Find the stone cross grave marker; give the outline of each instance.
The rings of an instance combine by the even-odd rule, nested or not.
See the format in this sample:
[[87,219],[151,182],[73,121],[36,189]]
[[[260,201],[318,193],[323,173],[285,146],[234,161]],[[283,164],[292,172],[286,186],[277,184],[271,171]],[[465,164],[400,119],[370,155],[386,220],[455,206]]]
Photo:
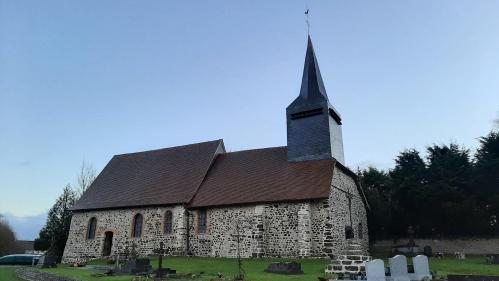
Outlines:
[[163,278],[165,272],[164,271],[162,267],[163,257],[164,255],[169,253],[169,251],[168,250],[164,248],[164,243],[161,241],[159,245],[159,248],[153,250],[155,254],[158,254],[158,268],[156,272],[156,278],[160,278],[159,279]]
[[395,281],[410,281],[410,279],[408,273],[407,263],[407,259],[405,256],[401,255],[397,255],[392,258],[389,259],[391,278]]
[[418,255],[412,259],[413,261],[414,270],[414,274],[410,274],[411,280],[414,280],[419,281],[427,279],[427,280],[431,280],[432,278],[429,268],[428,258],[424,255]]
[[366,269],[367,281],[386,281],[384,264],[383,260],[379,259],[376,259],[366,263]]

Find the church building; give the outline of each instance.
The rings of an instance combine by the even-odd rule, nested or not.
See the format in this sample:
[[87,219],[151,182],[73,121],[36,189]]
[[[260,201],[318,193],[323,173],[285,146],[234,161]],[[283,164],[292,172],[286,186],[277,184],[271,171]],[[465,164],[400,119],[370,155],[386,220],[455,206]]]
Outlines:
[[286,108],[287,128],[287,146],[227,152],[222,139],[193,144],[148,151],[117,155],[112,158],[74,207],[70,230],[62,261],[68,263],[120,254],[134,246],[140,256],[152,255],[162,241],[170,255],[188,255],[206,257],[236,257],[239,252],[242,257],[326,257],[342,253],[350,242],[357,243],[365,253],[368,247],[367,216],[367,203],[355,173],[345,166],[342,136],[342,118],[331,104],[325,89],[312,43],[309,36],[299,96]]

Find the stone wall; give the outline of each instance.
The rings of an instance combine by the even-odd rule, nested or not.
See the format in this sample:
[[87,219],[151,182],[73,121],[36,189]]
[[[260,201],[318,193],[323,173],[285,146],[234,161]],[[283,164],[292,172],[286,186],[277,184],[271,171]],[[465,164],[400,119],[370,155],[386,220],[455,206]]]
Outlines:
[[340,254],[346,249],[345,226],[353,226],[354,240],[360,244],[363,251],[367,254],[368,246],[368,237],[367,216],[365,206],[354,180],[339,169],[335,169],[332,181],[331,193],[329,199],[298,202],[284,202],[268,204],[215,208],[207,209],[208,227],[206,233],[199,233],[197,226],[197,210],[190,211],[190,249],[195,256],[230,257],[237,257],[237,230],[239,225],[240,241],[239,245],[241,257],[258,257],[262,256],[277,257],[322,257]]
[[364,252],[367,252],[369,244],[368,239],[367,212],[362,197],[358,190],[354,179],[346,174],[336,167],[333,175],[332,186],[329,199],[330,211],[325,224],[324,237],[324,253],[330,256],[342,253],[347,247],[345,236],[345,226],[352,226],[355,240],[360,243]]
[[[136,244],[138,254],[143,255],[150,255],[153,249],[158,248],[161,241],[171,250],[173,254],[181,255],[186,253],[186,240],[185,209],[181,206],[174,206],[170,207],[161,207],[139,208],[99,211],[92,211],[79,213],[75,213],[72,218],[69,236],[64,252],[63,261],[65,263],[80,261],[84,259],[91,259],[101,257],[104,244],[105,232],[113,232],[113,241],[111,251],[111,256],[124,251],[126,246],[131,247],[132,243]],[[132,237],[133,219],[137,213],[143,214],[143,225],[141,237],[137,238]],[[172,234],[165,234],[163,230],[164,217],[165,211],[171,211],[173,216],[173,229]],[[86,239],[88,223],[93,216],[97,219],[97,224],[95,239]]]
[[216,208],[206,210],[207,214],[207,228],[205,232],[201,233],[198,228],[198,210],[190,210],[189,230],[190,236],[189,242],[191,254],[195,256],[226,257],[237,257],[237,233],[239,229],[239,244],[241,257],[252,257],[252,250],[257,246],[253,244],[253,228],[255,212],[255,206],[234,207]]
[[[418,246],[421,252],[425,246],[428,245],[432,248],[433,252],[443,252],[447,254],[452,254],[455,252],[463,252],[466,254],[474,254],[478,255],[491,254],[499,254],[499,238],[491,239],[481,239],[477,238],[475,239],[469,238],[471,239],[413,239]],[[390,252],[392,247],[396,245],[402,245],[408,243],[409,239],[400,239],[398,240],[381,240],[375,241],[371,248],[376,252]]]
[[271,256],[286,257],[309,256],[312,242],[311,224],[313,219],[310,206],[316,204],[308,202],[294,203],[287,203],[269,204],[207,209],[208,225],[207,233],[200,233],[197,227],[197,210],[190,211],[190,248],[194,256],[227,257],[237,257],[237,239],[239,235],[239,248],[241,257],[252,257]]
[[[353,179],[336,167],[333,175],[331,191],[329,198],[299,202],[290,202],[211,208],[206,209],[207,221],[207,229],[203,233],[198,227],[198,210],[185,210],[183,206],[141,208],[84,212],[73,215],[69,237],[64,253],[63,262],[73,262],[85,259],[100,258],[102,254],[106,232],[113,232],[112,256],[116,253],[123,253],[126,246],[131,247],[132,243],[136,243],[138,254],[150,256],[161,241],[176,255],[191,254],[195,256],[224,257],[238,257],[238,238],[241,257],[323,257],[341,254],[346,249],[345,226],[353,226],[355,238],[361,244],[363,251],[368,249],[367,219],[364,204]],[[141,238],[132,238],[133,218],[138,213],[142,214],[144,219],[142,234]],[[163,230],[164,214],[169,209],[173,214],[173,234],[165,234]],[[96,239],[86,240],[88,222],[93,216],[97,219]]]

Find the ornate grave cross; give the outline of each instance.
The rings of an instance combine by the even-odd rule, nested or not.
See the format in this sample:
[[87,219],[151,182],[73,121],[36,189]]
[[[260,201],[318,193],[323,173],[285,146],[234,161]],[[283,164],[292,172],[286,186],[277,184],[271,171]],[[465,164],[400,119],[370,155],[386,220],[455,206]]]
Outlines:
[[160,242],[159,247],[158,249],[155,249],[152,251],[156,254],[158,254],[158,268],[156,276],[156,278],[163,278],[163,274],[164,274],[162,266],[163,258],[163,256],[169,253],[169,249],[165,249],[164,247],[164,243],[162,242]]

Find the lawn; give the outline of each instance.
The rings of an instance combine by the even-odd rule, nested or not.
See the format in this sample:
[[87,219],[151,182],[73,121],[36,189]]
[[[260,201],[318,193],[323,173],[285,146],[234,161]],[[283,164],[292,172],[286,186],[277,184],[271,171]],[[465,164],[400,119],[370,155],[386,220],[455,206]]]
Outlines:
[[[216,280],[217,273],[221,271],[228,281],[237,274],[237,260],[233,259],[222,259],[189,257],[169,257],[163,262],[164,266],[176,269],[180,273],[188,273],[195,274],[197,277],[193,279],[173,279],[179,281],[190,280],[203,281],[207,281],[213,278]],[[301,260],[304,275],[289,276],[267,273],[264,270],[270,262],[279,261],[283,259],[245,259],[243,262],[243,267],[246,272],[247,281],[282,281],[286,280],[295,281],[317,281],[319,276],[324,276],[323,271],[329,260],[323,259],[309,259]],[[480,256],[470,256],[465,260],[456,260],[450,257],[442,260],[430,258],[430,269],[437,272],[438,277],[443,277],[449,274],[466,274],[499,275],[499,265],[489,265],[485,263],[485,258]],[[48,269],[43,269],[43,271],[49,272],[59,275],[71,277],[79,280],[90,281],[131,281],[131,276],[102,277],[85,268],[71,268],[61,264],[58,268]],[[0,281],[10,281],[19,280],[14,277],[13,268],[0,268]],[[152,260],[153,267],[157,267],[158,263],[158,259],[154,258]],[[102,261],[97,261],[93,264],[106,264]],[[387,265],[386,258],[384,258],[386,267]]]
[[469,256],[464,260],[459,260],[449,257],[445,259],[430,258],[430,271],[436,271],[438,276],[446,276],[449,274],[464,274],[487,275],[494,275],[499,276],[499,265],[493,265],[485,263],[485,257],[481,256]]
[[[216,277],[218,272],[221,272],[228,280],[237,275],[237,259],[222,259],[190,257],[170,257],[163,261],[163,266],[175,269],[180,273],[192,273],[199,277],[195,279],[200,281],[209,280]],[[329,260],[323,259],[309,259],[301,260],[302,266],[302,270],[306,273],[302,275],[289,276],[267,273],[264,270],[270,262],[283,260],[281,259],[248,259],[243,261],[243,268],[246,273],[247,280],[252,281],[278,281],[291,280],[289,281],[316,280],[320,276],[324,276],[324,269]],[[117,276],[115,277],[92,277],[92,272],[82,268],[71,268],[61,265],[60,267],[52,269],[42,269],[45,271],[60,275],[78,278],[83,280],[94,281],[118,281],[125,280],[129,281],[130,277]],[[158,265],[157,258],[152,258],[152,264],[155,269]]]
[[15,267],[5,266],[0,266],[0,281],[22,281],[22,279],[17,278],[15,274]]

